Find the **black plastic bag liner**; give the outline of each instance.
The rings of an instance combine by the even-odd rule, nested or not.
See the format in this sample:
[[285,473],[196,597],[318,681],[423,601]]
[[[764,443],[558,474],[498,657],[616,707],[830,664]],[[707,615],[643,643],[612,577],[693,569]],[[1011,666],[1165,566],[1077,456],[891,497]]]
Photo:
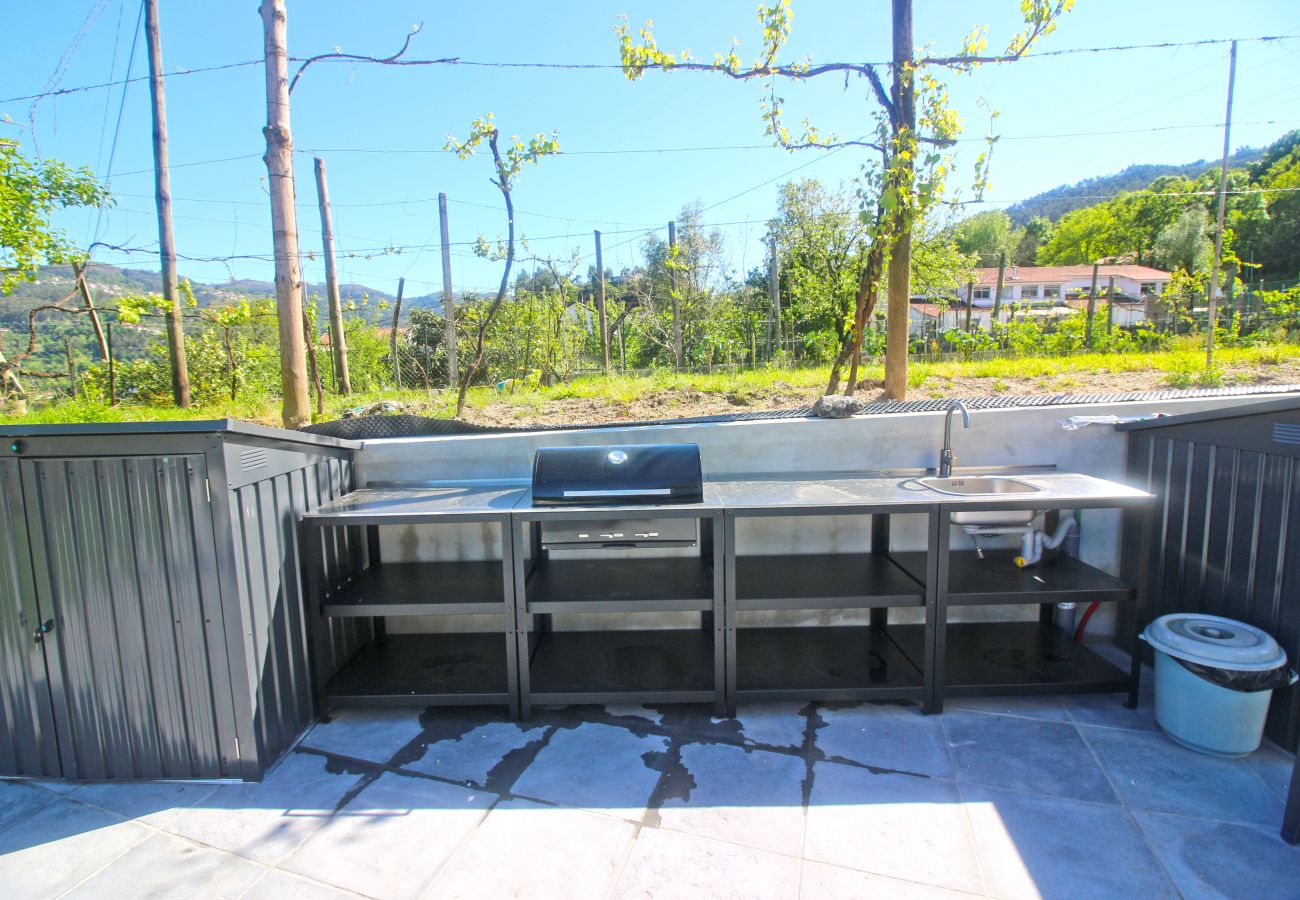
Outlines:
[[1230,690],[1247,693],[1278,689],[1295,683],[1298,675],[1284,665],[1275,669],[1263,671],[1240,671],[1224,669],[1192,662],[1178,657],[1173,657],[1184,668],[1211,683]]

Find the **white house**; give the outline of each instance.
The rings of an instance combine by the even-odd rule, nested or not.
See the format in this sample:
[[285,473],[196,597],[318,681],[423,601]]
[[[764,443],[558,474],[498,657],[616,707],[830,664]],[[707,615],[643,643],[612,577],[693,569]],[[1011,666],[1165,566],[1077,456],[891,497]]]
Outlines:
[[[1089,265],[1047,267],[1007,267],[1004,274],[1001,301],[1031,306],[1054,306],[1067,299],[1087,296],[1092,284],[1093,266]],[[1115,278],[1118,302],[1144,300],[1158,297],[1171,279],[1170,273],[1146,266],[1125,264],[1098,266],[1097,283],[1099,295],[1107,288],[1111,275]],[[998,279],[998,268],[976,268],[972,291],[974,308],[992,307]],[[966,291],[964,287],[959,292],[960,300],[966,300]]]

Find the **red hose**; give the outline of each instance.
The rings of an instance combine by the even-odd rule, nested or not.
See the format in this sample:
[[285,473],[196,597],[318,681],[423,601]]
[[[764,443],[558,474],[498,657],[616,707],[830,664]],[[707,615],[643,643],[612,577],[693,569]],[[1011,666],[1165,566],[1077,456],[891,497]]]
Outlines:
[[1100,605],[1100,601],[1093,601],[1089,606],[1082,618],[1077,628],[1074,639],[1076,643],[1082,643],[1084,632],[1087,624],[1090,618],[1095,612]]

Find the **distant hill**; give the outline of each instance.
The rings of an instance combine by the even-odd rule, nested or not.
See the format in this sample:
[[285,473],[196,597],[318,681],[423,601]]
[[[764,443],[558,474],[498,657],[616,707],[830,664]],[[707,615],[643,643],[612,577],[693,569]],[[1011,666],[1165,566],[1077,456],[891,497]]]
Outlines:
[[[1068,212],[1095,204],[1098,197],[1110,197],[1122,192],[1143,189],[1157,178],[1168,175],[1179,175],[1194,178],[1219,165],[1219,160],[1199,160],[1195,162],[1178,165],[1168,164],[1147,164],[1130,166],[1115,174],[1086,179],[1070,185],[1063,185],[1033,196],[1011,206],[1006,210],[1015,225],[1023,227],[1034,216],[1042,216],[1054,221]],[[1260,159],[1266,153],[1264,148],[1242,148],[1229,157],[1230,167],[1243,167]]]

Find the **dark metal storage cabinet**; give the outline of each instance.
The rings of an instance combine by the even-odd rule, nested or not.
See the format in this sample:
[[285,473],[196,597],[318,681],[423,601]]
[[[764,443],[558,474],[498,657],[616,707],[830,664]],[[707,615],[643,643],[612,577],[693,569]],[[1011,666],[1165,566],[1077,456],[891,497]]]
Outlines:
[[[314,717],[296,538],[296,516],[352,489],[351,442],[224,421],[139,425],[9,427],[0,430],[0,739],[0,776],[104,780],[239,778],[256,781]],[[326,666],[338,668],[370,637],[367,620],[327,621]],[[334,577],[347,577],[361,556],[346,533],[323,549]]]
[[[1293,666],[1300,655],[1300,399],[1286,399],[1118,426],[1129,433],[1129,470],[1133,482],[1159,494],[1150,571],[1151,608],[1145,610],[1143,623],[1170,612],[1201,612],[1226,616],[1255,625],[1272,634],[1286,650]],[[1276,690],[1266,728],[1269,737],[1293,751],[1300,742],[1300,688]]]

